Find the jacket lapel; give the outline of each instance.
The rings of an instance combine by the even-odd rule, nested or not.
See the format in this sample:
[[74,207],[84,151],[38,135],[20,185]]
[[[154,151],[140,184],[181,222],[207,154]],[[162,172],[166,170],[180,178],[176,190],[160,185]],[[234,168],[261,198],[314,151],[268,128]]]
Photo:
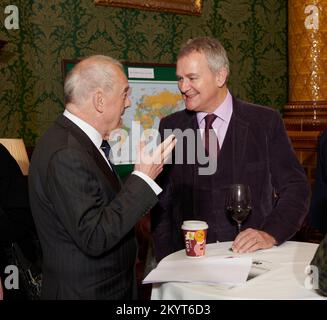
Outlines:
[[93,158],[97,165],[109,181],[112,186],[117,193],[121,187],[119,180],[108,166],[108,164],[105,159],[101,156],[100,152],[89,138],[80,128],[67,118],[61,114],[57,120],[57,124],[66,128],[76,139],[89,155]]
[[233,97],[233,112],[230,123],[231,128],[232,140],[232,151],[233,179],[234,183],[238,182],[241,176],[241,171],[243,167],[244,159],[247,146],[248,133],[248,129],[249,123],[243,120],[242,113],[242,109],[238,101]]

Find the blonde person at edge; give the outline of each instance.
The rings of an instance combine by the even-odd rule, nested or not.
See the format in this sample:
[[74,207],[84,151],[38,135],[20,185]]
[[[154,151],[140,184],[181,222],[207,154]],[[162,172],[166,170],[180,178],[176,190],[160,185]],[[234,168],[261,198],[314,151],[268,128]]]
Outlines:
[[[232,248],[234,252],[245,253],[278,245],[291,238],[300,228],[308,209],[309,187],[305,174],[294,153],[279,113],[275,109],[244,102],[234,97],[227,88],[227,81],[229,73],[229,61],[225,50],[219,41],[212,38],[202,37],[189,40],[179,51],[176,70],[179,89],[183,97],[186,109],[163,118],[160,123],[159,130],[162,136],[177,129],[183,132],[190,131],[205,131],[207,115],[214,119],[212,126],[221,150],[217,154],[217,170],[212,174],[200,175],[198,170],[201,164],[198,160],[192,163],[187,163],[188,157],[184,143],[176,133],[177,143],[173,153],[173,159],[179,151],[183,152],[183,163],[175,163],[165,168],[157,181],[165,191],[159,196],[159,203],[151,212],[151,223],[156,259],[160,260],[167,255],[184,247],[183,240],[179,231],[184,220],[205,220],[209,226],[207,239],[208,243],[219,241],[233,241]],[[242,225],[242,230],[238,235],[236,226],[228,219],[224,206],[227,187],[236,183],[250,185],[252,200],[252,211]],[[200,138],[198,146],[204,145]]]
[[171,136],[150,155],[145,152],[143,143],[138,148],[138,159],[133,172],[123,185],[115,173],[113,165],[106,157],[101,147],[112,131],[118,127],[125,109],[130,105],[129,85],[121,64],[117,61],[109,57],[97,55],[89,57],[79,62],[67,76],[64,87],[66,109],[38,142],[32,156],[29,177],[30,201],[43,252],[43,268],[42,299],[136,299],[135,265],[137,249],[133,226],[157,201],[157,196],[162,190],[153,180],[157,177],[175,144]]

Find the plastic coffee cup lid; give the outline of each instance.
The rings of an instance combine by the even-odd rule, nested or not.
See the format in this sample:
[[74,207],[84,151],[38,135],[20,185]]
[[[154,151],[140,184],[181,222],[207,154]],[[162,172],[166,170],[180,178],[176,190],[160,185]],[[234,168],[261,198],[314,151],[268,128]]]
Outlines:
[[185,221],[184,221],[181,228],[184,230],[197,230],[208,229],[208,225],[205,221],[195,220],[187,220]]

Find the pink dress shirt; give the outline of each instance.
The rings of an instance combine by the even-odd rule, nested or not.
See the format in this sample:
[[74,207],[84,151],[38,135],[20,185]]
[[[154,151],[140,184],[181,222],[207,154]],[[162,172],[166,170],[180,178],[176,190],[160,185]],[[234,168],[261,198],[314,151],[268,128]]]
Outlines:
[[[232,97],[229,91],[228,91],[226,96],[224,100],[221,105],[219,105],[213,113],[217,115],[217,117],[213,123],[212,126],[218,138],[220,149],[222,148],[223,143],[233,111]],[[201,132],[201,136],[203,137],[205,125],[204,117],[208,114],[204,112],[197,112],[197,118],[198,124]]]

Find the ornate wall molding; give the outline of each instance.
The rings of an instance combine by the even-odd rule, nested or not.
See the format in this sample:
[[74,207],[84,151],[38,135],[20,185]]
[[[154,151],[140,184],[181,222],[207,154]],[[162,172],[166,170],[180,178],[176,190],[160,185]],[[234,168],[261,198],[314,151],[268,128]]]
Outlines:
[[163,12],[172,12],[182,14],[196,15],[200,15],[202,7],[203,0],[172,0],[168,1],[156,0],[150,0],[144,1],[146,0],[96,0],[93,2],[97,5],[108,6],[124,7]]

